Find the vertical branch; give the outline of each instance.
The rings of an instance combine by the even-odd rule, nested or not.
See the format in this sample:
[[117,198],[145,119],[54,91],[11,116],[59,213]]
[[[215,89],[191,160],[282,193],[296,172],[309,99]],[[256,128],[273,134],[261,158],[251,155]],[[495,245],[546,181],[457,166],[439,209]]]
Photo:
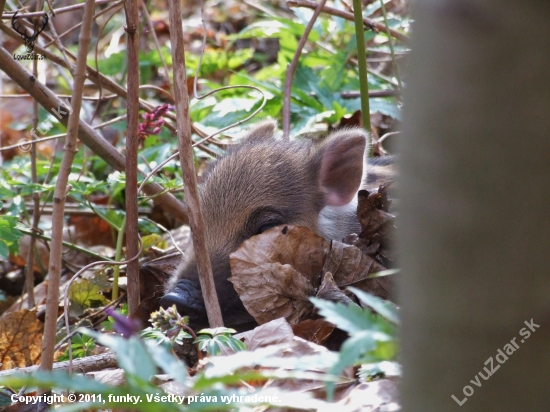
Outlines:
[[[126,235],[127,257],[135,257],[138,253],[138,219],[137,196],[137,160],[138,138],[139,108],[139,28],[138,5],[137,0],[126,0],[124,4],[127,24],[126,30],[127,34],[128,70],[127,125],[126,148],[126,189],[125,194],[126,216]],[[139,260],[131,260],[127,267],[127,284],[129,313],[135,312],[139,306],[140,300],[139,269]]]
[[399,74],[399,69],[397,63],[394,49],[393,38],[391,35],[387,17],[387,13],[385,5],[384,0],[380,0],[381,8],[383,14],[384,22],[386,29],[391,54],[392,62],[399,87],[400,92],[403,88],[400,75]]
[[214,283],[209,255],[206,247],[204,233],[204,225],[198,195],[196,183],[196,175],[193,158],[193,152],[191,136],[191,124],[189,114],[189,100],[186,77],[186,72],[180,0],[169,1],[170,33],[174,78],[174,95],[176,103],[178,140],[180,160],[185,188],[186,201],[188,206],[189,223],[191,228],[192,240],[195,253],[200,283],[206,307],[207,314],[210,326],[215,327],[223,326],[223,321]]
[[87,51],[90,41],[93,11],[95,0],[86,0],[84,12],[82,29],[79,38],[79,50],[76,68],[74,74],[74,89],[71,103],[72,109],[61,106],[58,111],[61,115],[69,112],[68,126],[62,161],[54,193],[52,219],[52,237],[50,253],[49,280],[43,341],[40,368],[46,370],[52,370],[59,301],[59,288],[61,268],[62,248],[62,236],[64,220],[64,207],[66,199],[68,180],[74,156],[77,151],[76,147],[83,88],[85,77]]
[[[354,18],[355,28],[357,43],[358,61],[360,85],[361,103],[362,119],[364,128],[368,133],[370,141],[371,129],[370,116],[369,95],[367,71],[366,50],[364,38],[364,26],[362,14],[361,1],[359,0],[353,0]],[[371,152],[368,156],[372,156]]]
[[291,89],[293,78],[295,72],[304,46],[316,20],[327,0],[321,0],[307,26],[300,40],[292,61],[287,68],[284,90],[283,111],[283,137],[285,140],[289,140],[290,124],[290,103]]
[[[32,196],[33,202],[33,210],[31,227],[32,231],[29,244],[26,266],[25,287],[27,295],[27,305],[29,309],[33,308],[35,305],[34,288],[34,255],[36,242],[35,231],[38,227],[40,219],[40,196],[38,192],[34,192]],[[31,179],[33,184],[37,184],[36,153],[36,145],[32,142],[30,146],[31,170]],[[38,102],[33,99],[33,131],[38,127]],[[38,61],[33,61],[33,74],[36,78],[38,74]],[[31,142],[36,140],[36,133],[30,133],[31,137]]]

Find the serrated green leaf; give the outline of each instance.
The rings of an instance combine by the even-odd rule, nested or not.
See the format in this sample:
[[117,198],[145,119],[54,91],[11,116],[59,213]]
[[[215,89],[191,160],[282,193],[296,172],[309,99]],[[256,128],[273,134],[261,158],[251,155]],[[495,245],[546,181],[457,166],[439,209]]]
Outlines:
[[317,298],[309,298],[312,302],[319,310],[320,315],[324,317],[325,319],[351,335],[357,332],[370,329],[377,323],[373,314],[368,310],[362,308],[355,304],[345,305],[341,303],[336,303]]
[[385,301],[379,298],[354,287],[347,288],[358,297],[362,302],[370,307],[382,316],[391,322],[395,324],[400,324],[396,306],[392,303],[388,301]]

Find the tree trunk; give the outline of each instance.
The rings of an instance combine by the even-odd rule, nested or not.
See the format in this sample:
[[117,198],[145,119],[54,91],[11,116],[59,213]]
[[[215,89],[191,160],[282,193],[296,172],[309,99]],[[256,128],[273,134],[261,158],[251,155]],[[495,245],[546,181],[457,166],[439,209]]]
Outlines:
[[406,131],[401,148],[399,243],[403,271],[399,291],[403,324],[402,332],[404,377],[401,388],[403,411],[550,411],[550,171],[550,6],[548,2],[499,0],[417,1],[405,119]]

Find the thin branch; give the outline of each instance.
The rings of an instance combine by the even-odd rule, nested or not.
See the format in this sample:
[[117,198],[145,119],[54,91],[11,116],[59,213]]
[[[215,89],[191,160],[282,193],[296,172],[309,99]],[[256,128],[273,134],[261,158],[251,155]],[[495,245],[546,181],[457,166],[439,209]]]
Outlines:
[[95,0],[86,0],[84,11],[82,30],[79,39],[79,49],[76,68],[74,74],[74,89],[72,103],[72,110],[69,114],[68,128],[62,161],[58,175],[54,195],[54,207],[52,215],[52,240],[50,248],[49,280],[45,320],[40,369],[45,370],[52,370],[53,361],[56,331],[57,314],[59,303],[59,292],[62,255],[62,242],[64,219],[64,206],[68,189],[68,180],[76,150],[77,136],[80,123],[79,119],[82,100],[82,94],[85,77],[86,59],[91,37],[91,33],[93,10]]
[[[109,368],[116,367],[117,363],[116,354],[112,352],[107,352],[102,354],[76,359],[73,366],[83,373],[95,371],[100,371]],[[38,366],[31,366],[29,367],[12,369],[0,371],[0,379],[18,373],[34,373],[38,368]],[[52,370],[65,370],[69,369],[70,361],[64,361],[62,362],[57,362],[53,364]]]
[[307,25],[303,34],[300,39],[298,46],[291,62],[287,68],[284,90],[283,111],[283,139],[288,140],[289,138],[290,124],[290,101],[292,81],[303,49],[314,24],[322,10],[327,0],[321,0],[318,5],[316,5],[315,11]]
[[[322,11],[327,14],[343,18],[350,21],[354,21],[354,17],[352,13],[327,6],[324,6]],[[303,7],[312,9],[316,9],[317,3],[313,1],[309,0],[288,0],[286,4],[290,7]],[[379,31],[385,31],[386,29],[385,25],[381,23],[365,18],[363,18],[363,23],[367,26],[374,30]],[[389,30],[393,37],[401,41],[406,44],[409,44],[410,40],[408,36],[394,29]]]
[[[40,195],[38,191],[35,191],[32,196],[34,208],[32,213],[31,234],[29,246],[29,251],[26,264],[25,285],[25,290],[27,294],[27,305],[29,309],[35,307],[34,286],[34,261],[36,241],[34,234],[37,231],[40,220]],[[31,168],[31,180],[33,184],[38,184],[37,171],[37,156],[36,147],[33,143],[30,148]],[[38,126],[38,103],[33,99],[33,127],[35,130]],[[38,77],[38,61],[34,60],[33,63],[33,74]],[[36,136],[31,136],[31,140],[36,140]]]
[[204,225],[198,195],[191,137],[191,124],[189,114],[189,97],[187,88],[186,71],[181,13],[181,3],[177,1],[170,1],[169,4],[171,49],[172,53],[177,120],[178,142],[180,153],[180,160],[185,187],[193,245],[195,252],[199,278],[210,326],[215,327],[223,326],[223,320],[213,278],[210,258],[206,247]]
[[[127,35],[128,76],[127,83],[128,87],[127,108],[126,161],[126,185],[125,189],[126,225],[126,240],[127,256],[135,256],[138,251],[138,209],[137,204],[138,200],[137,183],[138,157],[137,159],[139,140],[138,135],[139,113],[139,86],[140,82],[139,63],[139,27],[138,4],[137,0],[126,0],[124,6],[127,24],[125,28]],[[138,309],[140,302],[139,260],[133,260],[127,266],[127,290],[128,310],[131,315]]]

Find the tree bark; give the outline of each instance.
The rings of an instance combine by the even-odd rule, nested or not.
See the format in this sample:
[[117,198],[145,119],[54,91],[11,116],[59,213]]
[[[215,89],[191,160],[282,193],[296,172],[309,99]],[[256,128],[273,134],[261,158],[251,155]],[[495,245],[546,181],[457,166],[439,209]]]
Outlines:
[[[405,132],[401,149],[399,243],[403,269],[399,290],[403,323],[402,333],[404,377],[401,387],[403,411],[550,411],[548,374],[550,370],[550,92],[550,7],[547,2],[498,0],[417,1],[408,91],[406,95]],[[497,356],[515,338],[518,348],[499,364]],[[520,331],[530,331],[528,339]]]

